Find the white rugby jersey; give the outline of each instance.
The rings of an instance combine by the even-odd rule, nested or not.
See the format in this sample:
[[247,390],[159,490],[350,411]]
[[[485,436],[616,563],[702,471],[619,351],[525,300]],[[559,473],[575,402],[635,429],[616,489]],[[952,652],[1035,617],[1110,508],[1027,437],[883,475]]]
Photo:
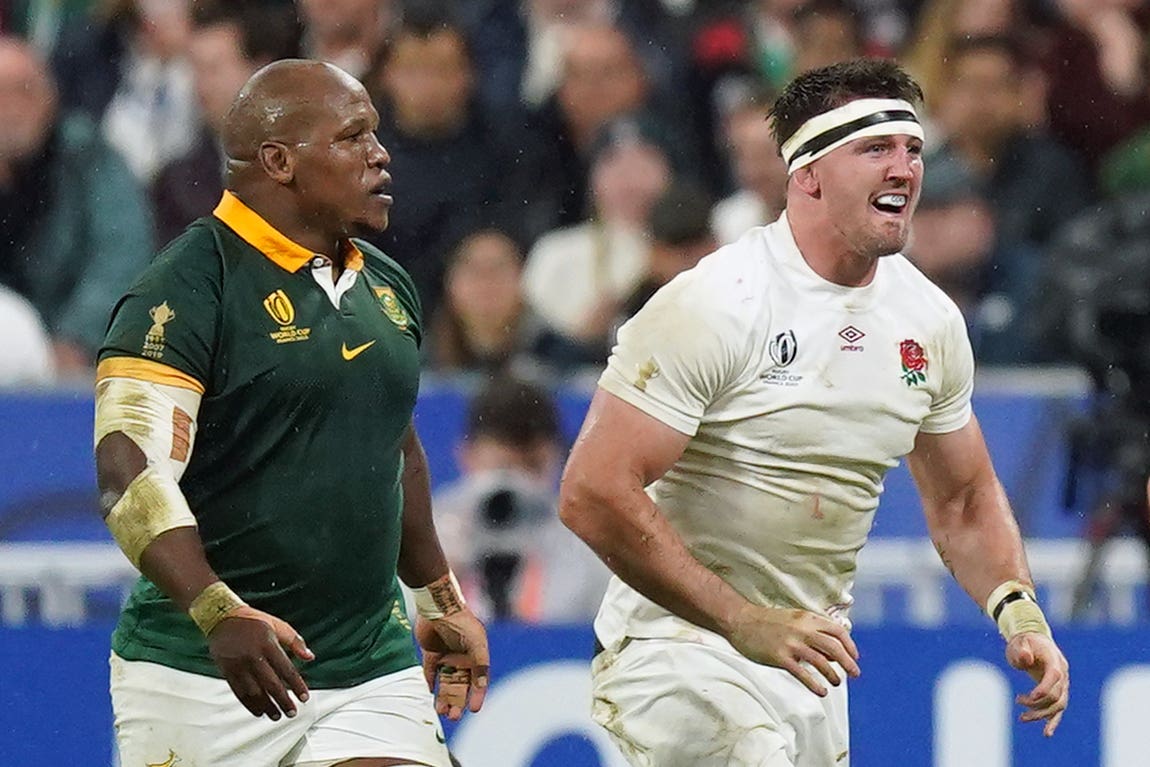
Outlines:
[[[944,433],[962,428],[970,419],[974,361],[963,318],[957,305],[900,254],[881,258],[873,282],[863,287],[841,287],[818,276],[800,255],[784,213],[773,225],[755,228],[663,287],[624,327],[598,385],[693,439],[673,469],[646,489],[696,557],[754,603],[811,610],[847,623],[856,558],[868,535],[886,471],[912,449],[917,432]],[[718,639],[654,604],[616,577],[612,579],[594,626],[601,641],[610,648],[625,637],[695,636],[704,642]]]

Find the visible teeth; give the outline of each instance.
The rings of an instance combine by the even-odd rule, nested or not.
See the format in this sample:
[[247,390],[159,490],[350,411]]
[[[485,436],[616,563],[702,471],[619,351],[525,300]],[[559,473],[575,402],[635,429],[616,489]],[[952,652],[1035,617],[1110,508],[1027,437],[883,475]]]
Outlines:
[[878,204],[896,207],[902,207],[906,205],[908,199],[905,194],[900,194],[888,193],[878,197],[875,202]]

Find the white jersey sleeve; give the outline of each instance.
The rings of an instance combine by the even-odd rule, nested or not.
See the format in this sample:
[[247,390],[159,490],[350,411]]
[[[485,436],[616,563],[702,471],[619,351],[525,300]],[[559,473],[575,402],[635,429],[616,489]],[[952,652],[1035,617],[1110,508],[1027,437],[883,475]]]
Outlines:
[[963,317],[957,307],[952,305],[952,311],[948,313],[946,326],[940,336],[942,341],[941,356],[943,376],[937,394],[933,400],[929,413],[921,424],[920,431],[931,434],[942,434],[958,430],[970,421],[972,414],[971,398],[973,390],[974,364],[973,352]]
[[743,315],[751,305],[745,281],[721,267],[721,251],[692,270],[681,274],[655,294],[637,314],[620,328],[615,346],[598,385],[683,434],[694,436],[709,405],[737,378],[747,365],[748,318]]

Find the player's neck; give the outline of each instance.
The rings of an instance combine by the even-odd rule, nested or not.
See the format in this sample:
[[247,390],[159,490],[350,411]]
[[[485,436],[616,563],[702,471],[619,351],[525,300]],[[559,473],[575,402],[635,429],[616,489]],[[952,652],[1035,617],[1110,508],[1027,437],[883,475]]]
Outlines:
[[804,260],[813,271],[828,282],[847,287],[863,287],[872,281],[877,269],[877,258],[859,253],[834,225],[833,222],[820,220],[818,216],[800,214],[789,215],[787,220],[799,251]]
[[310,251],[330,258],[337,266],[342,267],[344,254],[341,242],[345,238],[341,233],[313,224],[314,217],[307,215],[299,210],[292,200],[272,195],[266,196],[248,193],[243,198],[251,208],[280,233],[297,244]]

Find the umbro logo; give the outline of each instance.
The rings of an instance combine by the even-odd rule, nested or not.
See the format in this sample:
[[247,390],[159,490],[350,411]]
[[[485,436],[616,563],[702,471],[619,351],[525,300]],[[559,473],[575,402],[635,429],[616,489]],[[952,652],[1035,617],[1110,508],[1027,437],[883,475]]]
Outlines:
[[840,347],[840,351],[863,351],[865,348],[857,343],[866,335],[864,332],[852,325],[848,325],[838,332],[838,336],[847,342]]

